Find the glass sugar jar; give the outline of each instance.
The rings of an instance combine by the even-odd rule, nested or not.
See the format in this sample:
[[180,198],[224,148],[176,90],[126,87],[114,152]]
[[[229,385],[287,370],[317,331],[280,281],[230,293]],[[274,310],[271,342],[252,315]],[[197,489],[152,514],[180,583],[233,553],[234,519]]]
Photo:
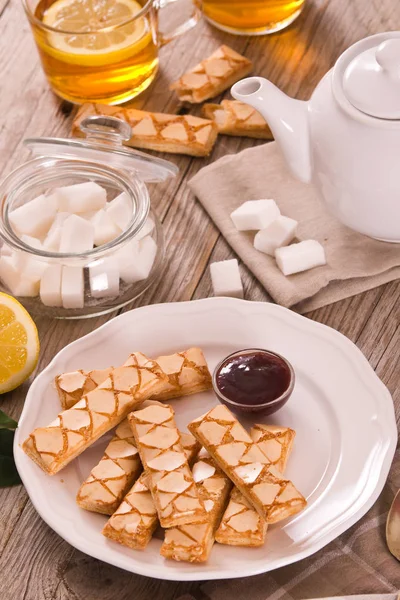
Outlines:
[[91,116],[81,122],[81,129],[86,138],[59,139],[55,138],[38,138],[24,140],[34,157],[14,170],[0,185],[1,208],[0,227],[0,290],[14,296],[33,314],[61,318],[82,318],[106,313],[126,305],[142,294],[159,276],[163,267],[164,245],[161,223],[152,211],[146,182],[160,182],[176,175],[179,170],[172,163],[123,146],[123,142],[131,138],[131,129],[127,123],[112,117]]

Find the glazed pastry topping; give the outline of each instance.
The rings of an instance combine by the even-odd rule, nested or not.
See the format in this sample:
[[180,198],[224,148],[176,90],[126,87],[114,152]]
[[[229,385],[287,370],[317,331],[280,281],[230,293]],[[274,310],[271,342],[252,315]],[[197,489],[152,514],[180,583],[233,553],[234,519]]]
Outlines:
[[262,115],[252,107],[239,101],[223,99],[221,104],[204,104],[202,113],[206,118],[214,120],[218,128],[218,133],[233,136],[242,136],[261,139],[272,139],[273,135],[268,125]]
[[64,410],[70,408],[79,401],[82,397],[102,383],[109,377],[112,367],[101,370],[94,370],[87,372],[82,370],[61,374],[55,378],[55,384],[59,397],[61,405]]
[[148,476],[148,483],[157,511],[160,522],[163,527],[172,527],[183,524],[204,522],[207,518],[207,514],[200,498],[184,451],[180,442],[180,435],[175,423],[174,412],[170,406],[155,402],[151,402],[141,410],[130,413],[128,417],[145,470]]
[[208,560],[214,541],[214,533],[221,519],[232,485],[229,479],[205,450],[201,450],[197,459],[193,466],[193,477],[196,483],[199,495],[203,502],[208,515],[208,523],[184,525],[166,530],[164,542],[161,548],[161,556],[175,560],[193,562],[204,562]]
[[201,417],[191,422],[188,427],[190,431],[206,449],[225,473],[234,483],[249,502],[268,523],[275,523],[302,510],[306,505],[306,500],[290,481],[283,479],[280,473],[253,441],[249,435],[239,422],[225,406],[219,405]]
[[[267,531],[267,523],[259,514],[236,487],[231,492],[229,502],[215,536],[217,543],[240,546],[258,547],[264,544]],[[274,466],[283,474],[285,466],[293,445],[295,433],[292,429],[261,424],[253,427],[250,432],[251,438],[263,452]]]
[[90,115],[102,115],[113,116],[126,121],[132,127],[132,138],[126,143],[133,147],[194,156],[207,156],[213,148],[218,132],[217,127],[213,121],[190,115],[178,115],[159,113],[153,113],[132,108],[126,108],[92,104],[85,104],[80,107],[73,123],[73,134],[82,135],[80,124],[83,119]]
[[252,68],[252,63],[246,58],[233,50],[227,46],[223,45],[206,59],[202,61],[195,67],[170,86],[170,90],[175,90],[180,100],[192,103],[198,103],[216,96],[227,89],[237,81],[251,72]]
[[142,465],[127,418],[116,428],[114,436],[108,445],[101,460],[92,470],[89,476],[79,489],[77,496],[77,504],[87,510],[104,514],[111,515],[115,512],[125,495],[142,471]]
[[[106,524],[102,533],[109,538],[131,548],[138,549],[144,549],[148,544],[159,522],[155,505],[150,491],[147,485],[147,476],[144,471],[127,494],[118,508]],[[199,444],[191,434],[184,433],[180,433],[180,442],[184,451],[189,464],[191,464],[200,448]]]

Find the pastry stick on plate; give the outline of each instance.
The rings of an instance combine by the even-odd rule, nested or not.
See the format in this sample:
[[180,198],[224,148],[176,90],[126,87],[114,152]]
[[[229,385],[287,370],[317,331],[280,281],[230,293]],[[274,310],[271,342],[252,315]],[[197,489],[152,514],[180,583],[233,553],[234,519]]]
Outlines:
[[108,378],[112,370],[112,367],[101,370],[94,370],[87,372],[80,370],[61,374],[55,378],[55,384],[59,397],[62,408],[66,410],[70,408],[78,402],[85,395],[94,389]]
[[219,405],[188,425],[189,430],[206,449],[226,474],[238,488],[248,501],[268,523],[274,523],[293,515],[302,510],[306,505],[306,500],[290,481],[283,478],[278,469],[272,465],[269,460],[257,446],[243,427],[228,409],[224,405]]
[[86,449],[105,433],[121,422],[131,410],[156,393],[164,390],[169,381],[167,376],[163,372],[156,362],[137,352],[132,354],[124,366],[113,369],[108,378],[95,389],[87,394],[76,404],[72,408],[60,413],[56,419],[46,427],[40,427],[34,430],[23,444],[23,448],[27,455],[39,465],[43,470],[52,475],[58,472]]
[[77,495],[77,503],[80,507],[90,511],[110,515],[116,511],[124,496],[142,471],[142,465],[132,432],[127,419],[124,419],[116,429],[114,436],[108,445],[101,460],[92,470],[89,476],[81,486]]
[[[229,502],[216,533],[215,538],[218,543],[228,545],[256,547],[264,545],[267,528],[267,523],[258,513],[238,489],[234,488],[231,493]],[[273,465],[282,473],[285,469],[288,457],[291,451],[295,435],[294,429],[265,425],[261,424],[253,427],[250,433],[252,439],[264,453]]]
[[236,82],[250,73],[252,69],[252,62],[226,45],[222,45],[211,55],[182,76],[179,80],[169,86],[171,90],[175,90],[180,100],[192,103],[200,103],[210,98],[213,98],[232,86]]
[[237,136],[268,140],[273,139],[272,133],[267,123],[258,111],[252,107],[239,101],[231,100],[222,100],[221,104],[205,104],[202,109],[203,115],[207,118],[212,120],[216,123],[219,133],[232,136]]
[[[125,497],[116,511],[107,522],[103,530],[103,535],[128,547],[135,549],[144,549],[148,544],[158,524],[158,520],[157,511],[150,491],[147,485],[147,476],[144,471]],[[184,433],[180,433],[180,441],[189,464],[192,463],[200,448],[199,444],[191,434]]]
[[207,561],[210,555],[214,541],[214,535],[224,511],[232,485],[230,480],[205,450],[201,450],[193,468],[193,476],[197,486],[199,494],[202,499],[208,515],[208,522],[204,523],[183,525],[165,530],[165,538],[160,552],[164,557],[179,561],[194,562],[198,563]]
[[175,423],[174,412],[170,406],[155,402],[151,402],[144,408],[129,414],[128,419],[132,429],[144,468],[148,477],[148,483],[157,511],[161,526],[165,528],[190,523],[197,523],[207,521],[207,514],[201,501],[183,449],[180,442],[180,435]]
[[113,116],[124,120],[132,127],[132,136],[127,145],[137,148],[147,149],[157,151],[201,157],[209,155],[215,143],[218,132],[217,127],[213,121],[208,120],[190,115],[179,115],[147,112],[131,108],[126,108],[107,106],[96,104],[84,104],[80,108],[73,122],[73,134],[82,135],[79,127],[82,120],[89,115]]
[[[155,360],[168,377],[168,383],[166,383],[164,391],[154,396],[156,400],[164,401],[205,391],[212,387],[210,373],[202,350],[196,346],[172,355],[160,356]],[[79,401],[82,397],[102,383],[110,374],[113,367],[101,370],[94,370],[87,372],[80,370],[64,373],[55,378],[55,384],[58,392],[61,405],[64,410],[70,408]]]
[[208,390],[212,387],[212,382],[210,373],[203,353],[201,349],[197,347],[192,347],[186,351],[172,355],[164,356],[160,356],[155,360],[169,379],[169,384],[163,391],[155,394],[151,400],[166,401],[177,397],[190,395]]

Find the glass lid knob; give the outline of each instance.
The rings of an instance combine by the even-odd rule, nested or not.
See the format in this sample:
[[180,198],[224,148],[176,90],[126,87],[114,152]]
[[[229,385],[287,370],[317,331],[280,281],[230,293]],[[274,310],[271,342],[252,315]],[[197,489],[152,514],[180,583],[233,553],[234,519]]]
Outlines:
[[130,126],[127,122],[112,116],[105,116],[93,115],[84,118],[80,124],[80,130],[85,134],[87,139],[98,140],[104,142],[121,144],[125,141],[128,141],[132,136],[132,130]]

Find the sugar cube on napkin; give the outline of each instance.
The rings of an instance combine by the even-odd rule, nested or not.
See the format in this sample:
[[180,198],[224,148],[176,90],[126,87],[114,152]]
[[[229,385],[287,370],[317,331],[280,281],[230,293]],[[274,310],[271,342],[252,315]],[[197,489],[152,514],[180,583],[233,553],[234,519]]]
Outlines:
[[269,255],[274,256],[275,250],[280,247],[288,245],[295,238],[298,223],[297,221],[286,216],[280,215],[277,219],[272,222],[265,228],[259,231],[254,238],[254,247],[258,250]]
[[275,201],[271,199],[265,199],[261,200],[252,200],[244,202],[241,206],[231,213],[231,218],[235,226],[238,231],[255,230],[260,230],[265,228],[272,222],[280,216],[280,211]]
[[326,261],[325,252],[323,247],[317,240],[306,240],[299,243],[293,244],[289,246],[278,248],[275,252],[276,261],[279,268],[285,276],[297,273],[311,269],[315,267],[325,265]]

